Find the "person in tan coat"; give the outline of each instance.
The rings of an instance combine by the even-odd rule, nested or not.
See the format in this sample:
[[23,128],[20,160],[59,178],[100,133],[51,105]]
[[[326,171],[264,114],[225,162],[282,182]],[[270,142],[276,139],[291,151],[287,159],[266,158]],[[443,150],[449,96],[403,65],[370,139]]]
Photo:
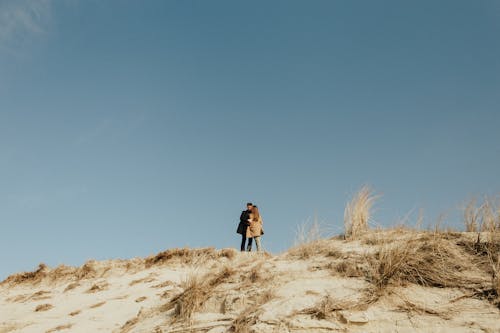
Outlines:
[[259,253],[261,250],[261,244],[260,237],[264,234],[263,227],[263,221],[259,211],[258,207],[254,205],[248,219],[249,225],[246,231],[246,235],[248,242],[247,251],[251,252],[252,248],[252,239],[255,239],[257,250]]

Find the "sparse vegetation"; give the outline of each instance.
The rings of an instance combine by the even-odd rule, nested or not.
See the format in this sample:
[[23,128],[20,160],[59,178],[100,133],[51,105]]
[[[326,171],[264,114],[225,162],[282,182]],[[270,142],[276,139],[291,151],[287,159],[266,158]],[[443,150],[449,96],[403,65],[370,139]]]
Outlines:
[[480,211],[481,219],[481,231],[494,232],[500,230],[500,206],[495,200],[485,197]]
[[31,272],[25,272],[12,275],[8,277],[3,281],[0,284],[4,284],[9,283],[13,284],[28,283],[37,283],[41,281],[47,274],[48,267],[44,263],[40,263],[38,267],[35,271]]
[[87,293],[94,293],[102,291],[107,289],[109,285],[106,281],[100,281],[98,282],[93,284],[86,292]]
[[212,247],[208,248],[193,249],[185,248],[179,248],[171,249],[158,253],[157,255],[146,258],[144,262],[146,269],[154,265],[160,265],[170,261],[176,260],[177,261],[184,264],[193,264],[205,262],[211,259],[213,260],[221,257],[225,257],[231,260],[236,255],[236,251],[232,249],[224,249],[219,251]]
[[344,309],[348,309],[349,307],[348,305],[342,302],[338,301],[334,299],[329,295],[327,295],[317,304],[314,306],[298,312],[301,314],[306,314],[310,315],[314,318],[322,320],[325,319],[330,319],[335,317],[333,312]]
[[154,277],[149,276],[144,278],[134,280],[129,283],[129,286],[132,286],[139,283],[147,283],[152,282],[156,280]]
[[79,285],[80,287],[80,283],[76,282],[75,282],[68,284],[66,288],[65,287],[64,292],[66,292],[74,289],[78,287]]
[[472,199],[465,205],[463,215],[464,213],[464,222],[465,230],[468,232],[477,232],[481,223],[480,220],[480,213],[481,209],[477,207],[476,206],[476,199]]
[[163,288],[168,286],[173,285],[173,282],[169,280],[163,282],[152,286],[152,288]]
[[102,302],[97,303],[90,306],[89,308],[96,308],[100,307],[106,303],[106,301],[102,301]]
[[315,219],[311,222],[307,221],[304,223],[297,226],[294,247],[288,251],[288,254],[294,257],[298,257],[300,259],[307,259],[319,254],[322,255],[325,253],[326,248],[329,248],[331,244],[324,241],[323,236],[323,232],[319,223],[317,219]]
[[334,274],[339,274],[340,276],[347,277],[364,277],[366,274],[361,265],[355,261],[343,261],[345,260],[335,263],[337,264],[332,265],[332,267]]
[[87,278],[92,278],[96,277],[97,273],[95,267],[95,262],[92,260],[88,260],[84,265],[80,267],[76,270],[75,275],[77,280],[81,280]]
[[70,313],[68,314],[71,316],[75,316],[81,313],[81,310],[77,310],[73,311]]
[[457,244],[473,256],[474,265],[478,267],[491,277],[491,286],[490,290],[483,290],[482,295],[500,307],[500,298],[499,296],[500,290],[500,230],[496,229],[490,232],[484,232],[478,233],[475,241],[469,240],[460,240]]
[[47,330],[46,333],[51,333],[63,330],[69,329],[74,325],[72,324],[67,324],[63,325],[60,325],[51,329]]
[[53,305],[46,303],[48,304],[42,304],[38,305],[35,309],[35,312],[38,312],[47,311],[53,308]]
[[344,213],[344,221],[345,237],[349,239],[355,239],[368,230],[372,207],[379,196],[373,194],[373,190],[368,186],[364,185],[346,205]]
[[134,328],[134,327],[139,321],[139,319],[143,313],[142,308],[135,317],[129,320],[128,319],[124,325],[123,324],[120,330],[120,333],[127,333]]
[[181,286],[184,290],[167,304],[166,309],[175,308],[174,319],[189,323],[194,312],[198,311],[213,292],[218,285],[225,282],[237,272],[231,267],[226,266],[217,272],[210,272],[202,277],[194,274],[189,276],[186,280],[182,282]]
[[170,302],[175,308],[175,318],[184,321],[189,321],[191,318],[194,312],[198,310],[202,305],[204,301],[208,298],[210,292],[206,287],[204,282],[199,276],[195,275],[191,275],[184,281],[181,286],[185,290],[179,295]]
[[262,280],[263,279],[262,272],[262,266],[263,266],[262,262],[261,262],[256,265],[252,267],[249,274],[246,274],[245,277],[248,278],[251,283],[255,283]]
[[485,197],[482,204],[478,206],[476,199],[472,199],[467,202],[464,208],[464,224],[466,231],[470,232],[485,231],[491,232],[500,229],[500,205],[495,200]]
[[231,260],[235,258],[237,253],[237,251],[236,250],[231,248],[226,248],[228,249],[224,249],[220,250],[220,255],[221,257],[225,257]]
[[402,242],[381,245],[378,252],[373,256],[367,258],[370,267],[368,278],[379,290],[391,283],[402,284],[409,282],[426,286],[443,287],[479,287],[482,281],[470,274],[464,273],[471,269],[470,265],[471,259],[454,243],[435,234],[425,234],[422,237]]
[[[299,226],[295,246],[282,255],[272,257],[268,256],[239,255],[238,251],[227,249],[172,249],[144,259],[134,258],[131,266],[125,261],[101,262],[89,261],[77,268],[60,265],[55,270],[41,264],[36,271],[12,275],[4,283],[43,283],[39,286],[28,284],[26,289],[7,294],[6,302],[18,301],[13,306],[50,297],[55,298],[50,303],[56,304],[60,290],[69,291],[80,286],[78,292],[66,293],[63,298],[72,297],[80,293],[95,293],[109,288],[108,282],[101,278],[104,274],[116,277],[117,271],[128,275],[116,285],[135,286],[141,283],[153,283],[128,289],[127,296],[118,291],[97,304],[87,303],[81,308],[89,313],[102,306],[108,301],[128,298],[127,304],[140,303],[142,310],[121,327],[121,333],[143,329],[146,323],[155,322],[156,327],[147,330],[181,332],[210,330],[193,321],[195,313],[222,313],[220,325],[233,332],[248,333],[275,325],[268,312],[279,306],[277,321],[291,329],[300,321],[312,317],[318,325],[335,323],[344,328],[355,323],[365,325],[362,310],[376,304],[391,311],[457,320],[455,310],[465,304],[469,308],[484,302],[491,316],[492,304],[500,308],[500,234],[498,208],[491,202],[478,206],[469,202],[468,212],[464,212],[464,223],[470,232],[446,231],[439,225],[430,231],[413,229],[402,224],[388,229],[368,229],[371,208],[376,197],[364,187],[348,205],[350,229],[345,236],[325,238],[317,221]],[[179,284],[176,271],[196,268],[205,273],[190,275]],[[436,292],[436,302],[419,301],[419,297]],[[35,308],[36,313],[52,309],[51,304],[41,304]],[[77,310],[63,316],[77,316],[83,311]],[[133,272],[126,270],[137,266],[143,271]],[[169,264],[168,272],[162,272],[162,264]],[[162,321],[148,320],[154,316],[163,317]],[[166,304],[154,306],[154,300],[160,300]],[[319,286],[313,281],[309,284],[308,278],[318,279]],[[64,324],[51,330],[68,329]],[[41,289],[53,288],[55,294]],[[106,292],[95,296],[109,296]],[[36,304],[30,303],[30,312]],[[360,222],[352,229],[354,221]],[[80,279],[93,279],[87,282]],[[39,317],[45,314],[32,314]]]
[[251,326],[257,323],[258,317],[262,311],[261,306],[265,304],[275,298],[275,295],[272,289],[267,289],[259,295],[254,305],[248,307],[239,314],[233,321],[229,329],[229,332],[240,333],[248,333],[253,332]]

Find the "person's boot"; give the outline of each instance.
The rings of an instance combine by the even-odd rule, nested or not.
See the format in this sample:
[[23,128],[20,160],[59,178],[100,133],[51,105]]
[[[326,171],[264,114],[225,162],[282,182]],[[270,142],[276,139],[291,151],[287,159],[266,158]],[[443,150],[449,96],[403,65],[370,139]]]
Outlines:
[[247,252],[251,252],[252,251],[252,247],[253,246],[249,245],[247,247]]

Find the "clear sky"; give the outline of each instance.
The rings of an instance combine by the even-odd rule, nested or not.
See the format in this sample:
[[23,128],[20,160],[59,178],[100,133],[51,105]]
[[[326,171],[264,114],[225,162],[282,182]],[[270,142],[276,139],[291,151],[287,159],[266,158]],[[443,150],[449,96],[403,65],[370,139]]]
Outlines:
[[235,232],[240,212],[248,200],[259,204],[265,224],[264,248],[277,253],[293,244],[295,226],[317,214],[331,234],[341,232],[344,205],[351,194],[367,182],[383,195],[376,207],[373,222],[387,227],[406,214],[423,208],[425,223],[432,224],[444,212],[447,224],[461,228],[459,205],[470,196],[500,193],[500,1],[289,1],[158,1],[0,0],[0,279],[20,270],[33,270],[38,263],[79,265],[88,259],[123,258],[149,255],[171,247],[191,246],[238,247],[240,240]]

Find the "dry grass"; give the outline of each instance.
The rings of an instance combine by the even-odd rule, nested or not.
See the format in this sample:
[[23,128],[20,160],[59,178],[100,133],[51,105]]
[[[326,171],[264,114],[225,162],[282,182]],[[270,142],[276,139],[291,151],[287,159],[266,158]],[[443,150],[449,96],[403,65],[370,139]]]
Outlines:
[[41,281],[47,274],[48,266],[41,262],[38,267],[35,271],[31,272],[26,272],[14,274],[9,276],[4,280],[0,284],[0,285],[5,284],[10,284],[33,283],[37,283]]
[[221,249],[219,254],[221,257],[225,257],[231,260],[235,258],[238,252],[235,249],[229,248],[225,249]]
[[21,302],[25,301],[28,297],[28,295],[15,295],[17,296],[13,296],[6,299],[7,302],[11,302],[15,303],[17,302]]
[[154,265],[162,265],[168,262],[173,261],[179,262],[185,264],[198,264],[205,263],[209,260],[214,260],[223,257],[231,259],[236,256],[236,251],[231,249],[225,249],[218,251],[214,248],[208,248],[193,249],[185,248],[179,248],[171,249],[161,252],[156,255],[148,257],[144,260],[145,267],[148,268]]
[[500,307],[500,252],[492,253],[489,252],[488,256],[488,260],[489,260],[492,273],[492,286],[493,294],[496,295],[496,299],[494,301],[495,304]]
[[313,242],[299,245],[293,248],[288,251],[288,254],[299,259],[305,260],[315,256],[315,255],[323,252],[323,250],[320,244],[320,241],[317,241]]
[[46,277],[47,280],[53,281],[67,279],[75,279],[77,275],[79,268],[72,267],[64,265],[60,265],[55,268],[49,271]]
[[427,234],[425,236],[407,241],[381,245],[378,252],[374,255],[367,258],[369,266],[367,277],[369,281],[373,283],[378,290],[382,290],[389,284],[398,284],[413,283],[426,286],[439,287],[451,287],[470,288],[479,287],[482,281],[470,276],[467,271],[474,269],[471,258],[454,243],[438,234]]
[[251,327],[257,323],[258,317],[261,313],[259,311],[249,307],[239,314],[239,315],[232,323],[229,329],[229,332],[240,333],[249,333],[253,332]]
[[304,222],[296,227],[295,238],[295,244],[298,245],[310,243],[322,239],[322,232],[321,227],[316,217],[312,222],[308,221]]
[[500,229],[495,228],[487,232],[479,232],[475,241],[461,239],[457,244],[470,254],[473,255],[474,264],[491,277],[491,288],[480,291],[480,296],[491,301],[500,308]]
[[89,308],[96,308],[100,307],[105,304],[106,304],[106,301],[102,301],[102,302],[97,303],[90,306]]
[[492,284],[491,293],[492,300],[500,309],[500,229],[496,228],[496,226],[494,230],[492,225],[492,228],[488,235],[487,241],[485,243],[484,248],[486,256],[486,270],[491,276],[491,286]]
[[407,240],[414,237],[421,232],[417,229],[413,229],[403,224],[399,224],[388,229],[377,228],[368,232],[364,234],[360,237],[360,241],[364,244],[374,246],[391,243],[391,242]]
[[478,206],[476,199],[472,199],[467,202],[463,210],[464,224],[466,231],[471,232],[486,231],[491,232],[500,229],[500,203],[496,200],[485,197],[482,204]]
[[120,329],[120,333],[126,333],[130,332],[139,321],[139,320],[143,313],[142,308],[135,317],[127,321]]
[[84,279],[92,278],[96,277],[97,272],[95,268],[95,260],[90,260],[80,267],[73,267],[61,265],[51,270],[45,263],[40,263],[38,267],[35,271],[14,274],[6,278],[4,281],[0,282],[0,285],[5,284],[12,284],[14,285],[26,283],[36,284],[41,282],[42,280],[47,279],[51,281],[55,281],[65,279],[73,279],[77,281]]
[[254,332],[251,327],[256,324],[259,316],[262,312],[261,306],[267,303],[276,297],[272,289],[267,289],[259,295],[254,305],[248,307],[239,314],[237,318],[234,319],[229,329],[229,332],[242,333],[249,333]]
[[249,273],[244,275],[244,277],[248,279],[250,283],[254,284],[255,283],[262,281],[264,278],[263,273],[262,275],[263,263],[261,262],[256,265],[252,267]]
[[476,206],[476,199],[472,199],[468,202],[467,202],[464,208],[464,212],[463,213],[465,230],[468,232],[477,232],[481,223],[480,222],[480,210],[481,209]]
[[41,290],[36,292],[31,295],[24,294],[11,297],[6,299],[6,301],[11,302],[21,302],[36,301],[48,299],[52,298],[52,297],[48,295],[52,293],[48,291]]
[[147,283],[152,282],[156,280],[154,277],[149,276],[144,278],[134,280],[129,283],[129,286],[132,286],[139,283]]
[[192,275],[182,282],[181,287],[185,290],[171,301],[171,305],[175,306],[175,311],[174,315],[176,319],[183,321],[189,321],[191,318],[194,312],[201,308],[202,304],[208,299],[210,291],[206,288],[205,281],[197,275]]
[[342,256],[342,252],[336,247],[334,243],[329,240],[317,240],[312,242],[298,245],[294,247],[287,252],[288,256],[299,259],[305,260],[319,256],[331,257],[338,258]]
[[209,273],[208,276],[213,276],[210,280],[209,278],[208,286],[212,288],[217,286],[228,281],[234,274],[235,276],[236,270],[232,267],[228,266],[224,266],[223,268],[218,271],[215,275]]
[[86,292],[87,293],[94,293],[102,291],[107,289],[109,285],[106,281],[99,281],[91,286]]
[[332,269],[334,274],[337,275],[337,274],[344,277],[363,277],[366,275],[365,271],[362,266],[358,263],[354,261],[341,261],[331,266]]
[[[39,284],[42,280],[46,280],[51,283],[56,281],[73,280],[68,286],[66,292],[78,286],[78,281],[102,277],[112,270],[123,270],[127,272],[131,270],[138,271],[142,269],[151,267],[152,265],[163,264],[173,260],[177,263],[190,264],[203,264],[210,260],[216,260],[220,258],[226,258],[232,261],[236,256],[237,252],[233,249],[227,249],[217,250],[213,248],[190,249],[185,248],[183,249],[171,249],[143,259],[139,258],[135,258],[128,260],[115,260],[107,265],[93,260],[89,260],[79,267],[72,267],[64,265],[60,265],[53,269],[41,262],[35,271],[18,273],[9,276],[0,283],[0,285],[7,284],[11,285],[26,284]],[[145,280],[141,282],[150,282],[153,280]]]
[[46,303],[48,304],[42,304],[38,305],[35,309],[35,312],[38,312],[47,311],[53,308],[54,307],[53,305]]
[[72,324],[68,324],[64,325],[60,325],[51,329],[48,330],[44,333],[50,333],[59,331],[69,329],[74,325]]
[[401,297],[402,303],[397,306],[397,310],[410,314],[415,313],[419,315],[430,315],[439,317],[445,320],[451,319],[449,314],[449,310],[445,307],[441,307],[439,310],[430,308],[424,304],[420,304]]
[[372,208],[376,200],[379,196],[373,194],[373,190],[368,186],[365,185],[361,188],[346,206],[344,213],[344,221],[345,237],[349,239],[355,239],[368,230]]
[[81,313],[81,310],[78,310],[74,311],[68,314],[71,316],[75,316]]
[[76,282],[75,282],[68,284],[66,288],[65,287],[64,292],[66,292],[74,289],[80,286],[80,283]]
[[191,275],[180,284],[184,291],[175,297],[166,305],[165,310],[173,308],[175,309],[173,319],[185,322],[190,322],[193,314],[198,311],[214,291],[217,286],[228,281],[236,272],[233,268],[226,266],[217,272],[208,272],[205,276],[201,277],[195,274]]
[[34,293],[27,299],[25,300],[35,301],[48,299],[52,298],[52,297],[48,295],[52,293],[49,291],[41,290]]
[[175,283],[171,282],[173,281],[167,280],[163,282],[152,286],[151,288],[162,288],[173,285]]
[[76,279],[79,280],[91,278],[95,278],[97,274],[95,267],[95,261],[93,260],[89,260],[82,266],[77,269],[74,275],[75,275]]
[[481,216],[481,230],[484,231],[492,232],[500,230],[500,205],[497,200],[493,200],[487,197],[485,197],[482,205],[480,214]]
[[21,327],[17,325],[8,324],[4,323],[0,323],[0,333],[9,333],[20,329]]
[[318,255],[324,254],[331,247],[331,243],[322,239],[324,233],[317,219],[312,222],[307,221],[297,226],[294,247],[288,251],[288,255],[296,258],[305,260]]
[[240,285],[239,286],[240,289],[251,288],[257,285],[261,288],[273,282],[276,276],[276,274],[273,270],[268,267],[264,267],[265,261],[260,261],[252,265],[249,270],[245,269],[239,276]]
[[331,319],[335,318],[335,311],[348,309],[352,307],[351,302],[336,300],[329,295],[327,295],[319,302],[314,306],[303,310],[298,312],[300,314],[307,314],[312,316],[312,317],[320,320]]

